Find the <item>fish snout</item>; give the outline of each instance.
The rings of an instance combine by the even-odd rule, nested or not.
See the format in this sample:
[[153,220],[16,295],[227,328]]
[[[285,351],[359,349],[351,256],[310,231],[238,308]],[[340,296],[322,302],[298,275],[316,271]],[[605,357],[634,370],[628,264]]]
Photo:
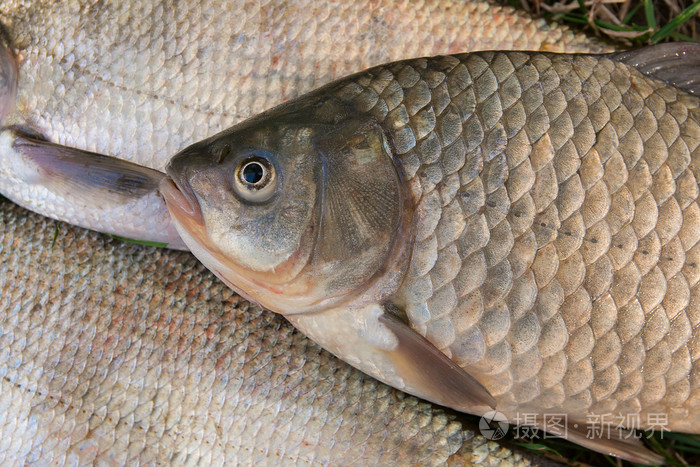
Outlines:
[[165,168],[166,176],[160,185],[160,190],[172,214],[177,218],[181,215],[187,216],[187,223],[195,222],[203,227],[203,218],[201,205],[192,184],[193,180],[208,172],[213,163],[212,149],[207,140],[205,140],[189,146],[172,157]]

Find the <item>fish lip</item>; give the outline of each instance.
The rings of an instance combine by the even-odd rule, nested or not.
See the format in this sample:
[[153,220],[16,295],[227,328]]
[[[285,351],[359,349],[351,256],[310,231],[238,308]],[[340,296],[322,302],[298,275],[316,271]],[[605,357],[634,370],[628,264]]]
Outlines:
[[204,224],[201,208],[194,194],[187,184],[180,184],[172,176],[166,175],[161,181],[159,185],[159,190],[165,201],[168,208],[175,218],[183,215],[189,220],[201,225]]

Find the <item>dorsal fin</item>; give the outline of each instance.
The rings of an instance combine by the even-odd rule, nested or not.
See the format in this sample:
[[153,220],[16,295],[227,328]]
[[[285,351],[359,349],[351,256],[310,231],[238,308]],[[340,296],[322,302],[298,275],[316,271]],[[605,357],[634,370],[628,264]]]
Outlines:
[[696,95],[700,96],[700,43],[684,42],[658,44],[630,51],[612,54],[609,56],[613,59],[634,67],[645,74],[666,82],[678,88]]

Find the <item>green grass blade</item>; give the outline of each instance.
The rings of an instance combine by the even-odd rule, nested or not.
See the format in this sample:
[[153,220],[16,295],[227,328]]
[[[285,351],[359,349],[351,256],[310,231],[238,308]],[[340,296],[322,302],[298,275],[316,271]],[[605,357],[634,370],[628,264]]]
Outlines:
[[[676,460],[671,453],[668,452],[665,445],[662,445],[657,436],[659,435],[653,432],[646,431],[645,434],[649,443],[650,443],[656,453],[662,455],[665,459],[666,464],[671,465],[676,465],[678,464]],[[668,433],[664,433],[664,437],[665,435]],[[667,442],[663,443],[667,445]]]
[[59,231],[59,227],[57,222],[55,225],[54,233],[51,245],[52,250],[53,249],[56,243]]
[[[669,36],[669,35],[683,24],[694,17],[700,9],[700,0],[697,0],[678,15],[661,28],[654,34],[652,36],[650,40],[653,43],[659,42]],[[650,3],[649,0],[646,1]]]
[[585,5],[584,0],[578,0],[579,7],[583,14],[587,15],[588,13],[587,9]]
[[700,437],[697,435],[692,435],[680,433],[668,432],[664,432],[664,438],[666,439],[675,441],[690,446],[700,449]]
[[700,448],[692,447],[690,446],[678,445],[673,447],[675,450],[680,452],[694,454],[700,454]]
[[633,25],[621,26],[601,20],[594,20],[595,23],[598,27],[615,31],[627,32],[642,31],[646,31],[649,29],[643,26],[637,25]]
[[669,35],[669,36],[674,39],[682,41],[692,42],[696,42],[696,40],[691,37],[688,36],[680,33],[674,32]]
[[550,446],[544,444],[536,443],[518,443],[514,443],[514,444],[523,448],[536,452],[548,452],[557,456],[564,459],[564,457],[556,450]]
[[106,234],[112,238],[129,243],[140,245],[157,247],[160,248],[165,248],[169,245],[167,243],[152,241],[140,240],[136,239],[132,239],[111,234]]
[[584,24],[584,25],[588,24],[588,20],[579,17],[574,15],[565,15],[561,17],[563,20],[579,24]]
[[621,22],[626,25],[634,16],[642,6],[642,4],[640,3],[633,7],[623,19]]
[[657,26],[654,10],[654,6],[652,0],[644,0],[644,7],[645,15],[648,27],[652,29],[656,30]]

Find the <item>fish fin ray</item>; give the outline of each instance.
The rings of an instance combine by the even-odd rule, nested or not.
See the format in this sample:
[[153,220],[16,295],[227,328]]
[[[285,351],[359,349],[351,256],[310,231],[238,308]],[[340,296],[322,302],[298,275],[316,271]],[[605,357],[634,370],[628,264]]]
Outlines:
[[678,88],[700,96],[700,44],[689,42],[676,42],[653,45],[629,51],[611,54],[610,58],[634,67],[642,73],[666,82]]
[[341,359],[373,377],[391,386],[426,400],[461,411],[471,413],[483,413],[495,407],[495,399],[477,380],[456,364],[426,339],[381,305],[375,303],[356,308],[335,308],[316,313],[285,314],[288,320],[304,334]]
[[661,465],[665,463],[663,457],[647,449],[635,434],[634,430],[615,427],[597,426],[595,436],[591,434],[591,425],[585,421],[579,421],[569,420],[566,424],[566,430],[557,429],[548,424],[542,424],[538,427],[551,434],[565,438],[570,441],[600,453],[618,457],[635,463],[649,465]]
[[425,394],[425,398],[460,411],[475,413],[475,407],[495,408],[497,402],[485,387],[426,339],[395,316],[386,313],[379,318],[380,323],[386,325],[398,339],[398,344],[394,350],[390,351],[390,358],[399,369],[402,377],[409,380]]
[[37,167],[41,184],[60,196],[69,199],[78,200],[93,205],[100,202],[111,204],[122,204],[156,191],[163,174],[155,170],[112,157],[49,142],[32,132],[17,128],[13,128],[14,139],[12,145],[14,149]]

